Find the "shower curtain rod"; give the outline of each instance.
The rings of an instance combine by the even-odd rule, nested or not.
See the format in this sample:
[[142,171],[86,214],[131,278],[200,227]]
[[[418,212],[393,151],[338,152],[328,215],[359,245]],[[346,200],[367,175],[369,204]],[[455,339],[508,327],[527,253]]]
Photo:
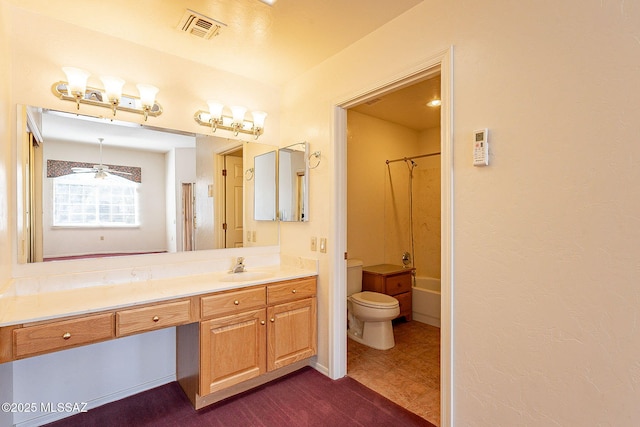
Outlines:
[[391,162],[405,161],[420,158],[433,156],[442,154],[439,152],[435,152],[437,153],[432,153],[420,155],[409,157],[405,157],[392,160],[386,160],[386,164],[393,163]]

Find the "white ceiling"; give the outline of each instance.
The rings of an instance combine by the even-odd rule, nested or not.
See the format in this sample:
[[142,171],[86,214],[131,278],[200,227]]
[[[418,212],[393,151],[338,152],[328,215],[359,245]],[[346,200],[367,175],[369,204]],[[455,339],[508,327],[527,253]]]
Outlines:
[[157,152],[168,152],[172,148],[195,148],[195,135],[166,132],[166,130],[156,130],[148,126],[120,121],[45,110],[42,115],[41,127],[43,136],[46,141],[54,140],[98,145],[98,138],[104,138],[103,145]]
[[[421,2],[423,0],[277,0],[273,6],[254,0],[50,0],[6,0],[19,7],[55,19],[139,44],[199,63],[273,85],[281,85],[308,70]],[[207,40],[179,31],[177,27],[187,8],[225,24],[218,36]]]
[[378,97],[352,108],[353,110],[407,127],[414,130],[419,131],[440,126],[440,107],[430,107],[425,104],[432,100],[440,100],[441,84],[440,73],[438,75],[406,87]]

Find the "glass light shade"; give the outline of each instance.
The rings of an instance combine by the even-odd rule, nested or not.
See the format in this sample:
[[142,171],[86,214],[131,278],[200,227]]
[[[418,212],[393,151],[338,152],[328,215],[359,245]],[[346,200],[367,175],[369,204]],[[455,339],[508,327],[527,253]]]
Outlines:
[[229,108],[231,108],[233,119],[233,123],[236,124],[243,124],[244,120],[244,117],[247,109],[245,107],[239,106],[233,106]]
[[267,113],[260,111],[253,111],[252,114],[253,118],[254,128],[258,128],[262,129],[264,128],[264,124],[267,114]]
[[209,112],[212,119],[220,119],[222,116],[224,105],[216,101],[207,101],[207,103],[209,107]]
[[159,91],[157,87],[151,85],[145,84],[136,84],[139,92],[141,103],[143,108],[147,108],[151,109],[154,105],[156,96]]
[[68,83],[67,88],[69,96],[77,96],[84,97],[85,92],[87,84],[87,80],[90,74],[88,71],[79,68],[71,67],[64,67],[62,68],[66,75]]
[[105,92],[107,99],[111,102],[116,102],[120,100],[122,96],[122,89],[125,82],[124,80],[117,77],[109,76],[102,76],[101,79],[103,83],[105,88]]

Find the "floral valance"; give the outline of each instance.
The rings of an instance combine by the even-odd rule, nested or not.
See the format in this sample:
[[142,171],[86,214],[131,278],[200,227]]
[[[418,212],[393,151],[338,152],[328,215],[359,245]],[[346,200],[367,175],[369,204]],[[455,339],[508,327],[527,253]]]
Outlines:
[[[72,169],[75,168],[92,168],[96,163],[77,162],[58,160],[53,160],[49,159],[47,162],[47,178],[53,178],[74,173]],[[134,182],[141,183],[141,168],[137,167],[116,165],[104,165],[108,166],[109,170],[129,173],[130,175],[126,175],[114,174],[130,180]]]

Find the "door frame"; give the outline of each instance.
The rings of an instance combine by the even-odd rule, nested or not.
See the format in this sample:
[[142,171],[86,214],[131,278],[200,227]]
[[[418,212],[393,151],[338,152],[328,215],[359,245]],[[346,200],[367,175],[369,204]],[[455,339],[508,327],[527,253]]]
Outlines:
[[347,160],[347,116],[346,109],[383,94],[412,84],[439,70],[441,75],[441,265],[441,364],[440,368],[441,380],[441,426],[445,427],[453,425],[452,403],[453,399],[453,325],[452,295],[454,282],[453,271],[453,182],[452,93],[453,85],[452,62],[453,48],[452,46],[377,84],[366,87],[333,102],[333,113],[331,122],[334,145],[333,161],[335,165],[333,205],[333,215],[336,220],[330,234],[336,243],[330,268],[330,282],[335,285],[329,287],[329,348],[328,373],[331,378],[336,379],[346,376],[347,370],[346,303],[347,205]]

